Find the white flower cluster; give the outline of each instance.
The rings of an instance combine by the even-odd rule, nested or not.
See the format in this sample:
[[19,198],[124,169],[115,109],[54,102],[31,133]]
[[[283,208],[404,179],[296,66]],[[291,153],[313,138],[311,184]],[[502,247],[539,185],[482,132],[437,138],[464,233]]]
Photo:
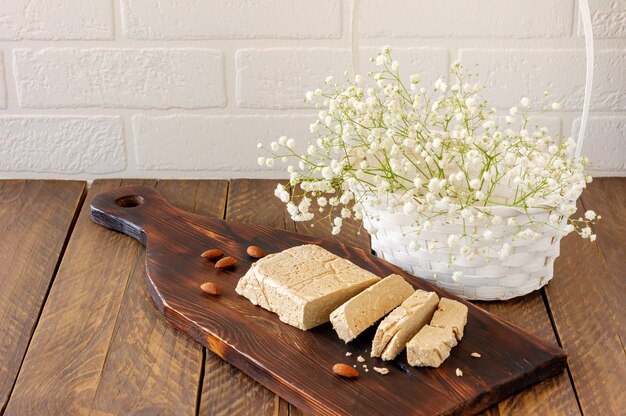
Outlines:
[[[398,62],[392,59],[389,49],[385,48],[373,60],[381,70],[368,74],[368,81],[358,75],[341,85],[330,77],[326,79],[324,89],[307,92],[307,100],[314,102],[319,111],[318,118],[309,128],[314,135],[305,154],[296,153],[294,139],[283,137],[270,145],[271,157],[259,157],[259,164],[271,167],[275,160],[295,160],[296,164],[288,166],[290,187],[277,187],[276,194],[285,204],[295,221],[307,221],[314,218],[311,208],[313,204],[332,221],[333,233],[340,232],[344,218],[362,219],[363,204],[384,205],[387,210],[411,216],[418,233],[430,230],[434,224],[463,224],[463,229],[440,243],[471,259],[489,254],[474,250],[475,243],[488,241],[501,259],[512,252],[511,241],[500,238],[502,226],[517,227],[513,238],[541,240],[546,229],[558,230],[559,236],[575,231],[586,238],[596,239],[589,227],[597,218],[592,211],[575,221],[569,218],[576,210],[575,202],[591,178],[584,173],[587,158],[573,158],[574,141],[553,136],[545,127],[531,128],[530,103],[526,97],[503,118],[481,97],[481,85],[474,81],[476,76],[457,62],[451,66],[449,79],[438,79],[431,88],[421,87],[419,75],[411,75],[407,85],[400,79]],[[493,207],[509,207],[526,214],[526,219],[507,218],[494,214]],[[420,247],[416,240],[415,249],[436,250],[437,244],[432,247]],[[552,103],[553,110],[560,108],[559,103]],[[460,271],[454,279],[463,277]]]

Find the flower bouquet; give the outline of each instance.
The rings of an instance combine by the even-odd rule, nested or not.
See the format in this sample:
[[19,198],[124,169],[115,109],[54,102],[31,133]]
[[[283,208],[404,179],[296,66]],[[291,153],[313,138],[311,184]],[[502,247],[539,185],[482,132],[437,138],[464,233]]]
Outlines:
[[[439,78],[430,89],[422,86],[418,75],[411,75],[406,82],[400,76],[398,63],[386,47],[373,59],[379,69],[364,78],[358,75],[340,84],[330,77],[326,79],[324,88],[307,93],[306,99],[320,109],[317,120],[309,127],[314,136],[304,154],[297,151],[295,139],[284,137],[270,144],[269,155],[258,158],[261,165],[272,166],[276,160],[288,163],[289,186],[278,185],[275,193],[285,204],[294,221],[314,220],[313,201],[322,218],[332,221],[332,234],[340,233],[344,218],[360,219],[372,237],[372,247],[378,255],[410,272],[464,297],[472,299],[506,299],[528,293],[545,285],[551,278],[554,259],[559,255],[559,239],[574,231],[584,238],[596,239],[589,226],[599,217],[589,210],[582,218],[573,218],[577,200],[591,177],[585,174],[586,158],[573,156],[574,140],[559,137],[544,127],[534,126],[528,98],[524,98],[504,116],[499,116],[482,96],[482,88],[471,71],[456,62],[450,68],[449,84]],[[558,110],[558,102],[550,106]]]

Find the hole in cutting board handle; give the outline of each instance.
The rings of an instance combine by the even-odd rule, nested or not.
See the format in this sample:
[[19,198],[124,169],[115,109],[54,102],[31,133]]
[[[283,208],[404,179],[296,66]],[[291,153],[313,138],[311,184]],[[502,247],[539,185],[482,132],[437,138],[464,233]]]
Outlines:
[[115,204],[120,207],[125,208],[132,208],[137,207],[143,204],[144,200],[144,198],[138,195],[126,195],[128,196],[123,196],[115,200]]

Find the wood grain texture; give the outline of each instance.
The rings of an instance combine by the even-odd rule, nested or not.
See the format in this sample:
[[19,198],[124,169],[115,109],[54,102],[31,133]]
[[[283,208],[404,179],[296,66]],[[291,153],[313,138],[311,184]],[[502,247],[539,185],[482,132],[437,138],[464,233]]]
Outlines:
[[[81,213],[33,339],[7,410],[6,415],[43,414],[195,414],[203,355],[201,347],[163,321],[150,300],[145,281],[144,250],[141,245],[102,229],[90,221],[88,207]],[[164,181],[158,187],[183,208],[192,209],[197,205],[202,213],[223,212],[227,182],[186,182]],[[90,195],[131,183],[156,186],[155,180],[137,181],[107,180],[94,182]],[[202,206],[207,195],[217,196],[221,193],[223,197],[214,199],[215,206]]]
[[[115,324],[133,263],[138,259],[139,247],[116,235],[105,233],[89,221],[89,207],[86,203],[82,209],[42,314],[16,383],[15,389],[4,414],[9,415],[42,414],[81,414],[90,409],[113,335]],[[98,193],[128,183],[154,184],[156,181],[127,182],[117,181],[97,182],[92,185],[91,193]]]
[[[506,399],[491,407],[481,414],[486,416],[507,415],[581,415],[574,390],[567,372],[563,372],[526,389],[521,392]],[[544,339],[557,343],[557,341],[541,291],[536,291],[523,297],[513,299],[503,302],[474,302],[474,304]],[[475,365],[481,365],[480,358],[476,360]]]
[[0,186],[0,326],[0,415],[5,407],[16,379],[50,284],[54,277],[55,270],[65,245],[66,238],[80,207],[86,188],[86,182],[74,181],[2,180]]
[[597,238],[596,242],[608,271],[609,284],[607,287],[614,289],[608,291],[610,303],[615,307],[615,313],[611,318],[623,345],[626,341],[626,310],[623,306],[626,302],[626,178],[598,178],[588,185],[588,189],[582,195],[582,204],[585,210],[594,210],[603,217],[594,228]]
[[[199,415],[286,415],[289,407],[288,403],[247,375],[241,372],[212,352],[207,349],[204,375]],[[295,230],[281,203],[274,195],[274,190],[278,181],[272,180],[259,180],[237,179],[231,180],[228,195],[226,219],[231,220],[271,226],[283,229],[288,226]]]
[[[626,390],[623,386],[626,379],[626,354],[624,350],[624,339],[623,326],[625,310],[623,302],[623,280],[611,278],[623,271],[624,259],[609,270],[598,241],[593,243],[570,234],[561,242],[561,256],[555,261],[555,277],[546,288],[546,294],[562,346],[568,352],[569,366],[579,402],[584,414],[595,415],[621,415],[626,407]],[[591,206],[595,204],[609,227],[616,222],[623,221],[624,207],[612,206],[610,200],[618,201],[624,197],[618,196],[619,188],[613,192],[609,191],[603,199],[593,199]],[[612,246],[608,245],[604,250],[624,250],[617,237]],[[580,216],[584,210],[579,202],[579,212],[575,215]],[[608,258],[616,258],[609,254]]]
[[[130,412],[157,414],[195,415],[204,357],[202,347],[186,335],[165,322],[151,302],[145,279],[145,250],[141,248],[130,272],[129,282],[125,292],[106,360],[92,405],[101,414],[126,414]],[[159,181],[156,188],[176,206],[191,211],[199,211],[206,215],[223,215],[228,185],[226,181]]]
[[[337,378],[330,370],[333,364],[344,359],[346,350],[361,353],[369,349],[371,333],[345,346],[338,339],[329,324],[307,331],[302,331],[282,323],[271,313],[255,306],[233,292],[238,279],[252,263],[245,252],[249,243],[261,246],[268,252],[276,252],[292,246],[308,243],[317,244],[381,276],[396,273],[402,275],[416,287],[437,292],[448,297],[454,297],[361,250],[316,238],[253,225],[206,218],[181,211],[169,205],[163,197],[150,188],[136,187],[110,191],[92,199],[92,219],[98,223],[128,234],[147,244],[146,264],[152,297],[167,320],[258,381],[305,411],[322,414],[360,414],[382,412],[393,407],[395,414],[446,414],[478,411],[547,376],[559,372],[565,365],[563,350],[503,321],[468,303],[469,315],[465,338],[453,351],[449,359],[439,369],[418,369],[408,366],[404,357],[383,365],[391,369],[389,376],[381,376],[374,372],[362,373],[357,383]],[[222,248],[240,262],[234,270],[218,271],[197,254],[210,246]],[[223,288],[220,297],[208,297],[197,288],[207,279]],[[475,367],[470,353],[477,350],[483,351],[482,366]],[[469,369],[462,378],[455,375],[455,368]],[[382,365],[375,359],[369,359],[371,365]]]

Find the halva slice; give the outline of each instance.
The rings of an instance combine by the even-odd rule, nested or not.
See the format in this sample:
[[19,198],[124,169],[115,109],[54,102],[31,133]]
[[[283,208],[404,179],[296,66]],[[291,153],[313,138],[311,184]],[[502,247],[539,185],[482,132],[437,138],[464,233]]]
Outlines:
[[468,307],[460,302],[442,297],[430,323],[431,326],[440,327],[449,327],[452,329],[457,340],[461,340],[464,333],[464,328],[467,322],[468,311]]
[[407,344],[407,360],[410,365],[424,367],[438,367],[449,357],[451,349],[458,343],[451,327],[434,327],[430,325],[425,325]]
[[400,276],[395,274],[392,274],[352,298],[331,313],[330,320],[339,337],[347,343],[357,337],[358,335],[400,304],[415,292],[414,288]]
[[390,313],[379,325],[373,340],[371,354],[372,357],[380,357],[384,360],[393,360],[405,347],[407,342],[423,327],[429,323],[438,304],[439,299],[436,293],[417,290],[399,306]]
[[316,245],[304,245],[291,248],[278,253],[268,255],[257,261],[239,281],[236,290],[238,294],[248,298],[251,302],[277,314],[281,321],[304,330],[312,328],[328,321],[330,313],[348,299],[380,280],[377,276],[359,267],[347,260],[339,257]]

